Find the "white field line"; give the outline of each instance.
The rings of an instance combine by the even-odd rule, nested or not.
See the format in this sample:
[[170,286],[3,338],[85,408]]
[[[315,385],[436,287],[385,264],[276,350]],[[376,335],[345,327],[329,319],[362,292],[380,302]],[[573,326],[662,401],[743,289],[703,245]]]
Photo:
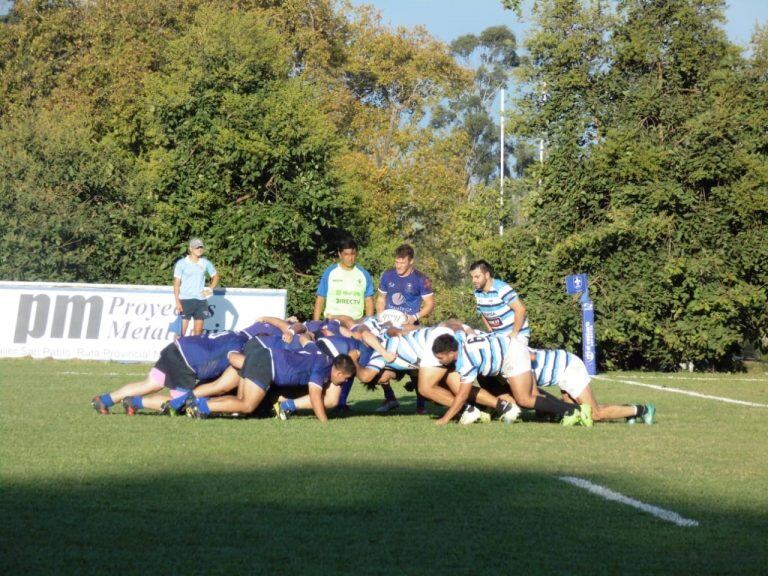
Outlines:
[[682,394],[700,398],[715,400],[723,402],[747,406],[768,408],[768,404],[757,403],[710,395],[700,393],[681,389],[650,384],[598,375],[593,378],[650,388],[657,390]]
[[583,489],[604,499],[621,503],[635,508],[648,513],[656,517],[661,519],[683,527],[695,527],[699,526],[699,522],[695,520],[685,518],[672,511],[648,504],[614,491],[581,478],[569,476],[563,476],[557,478],[562,481]]
[[[668,375],[661,376],[651,375],[637,375],[636,378],[642,378],[665,379],[683,381],[700,381],[711,382],[716,381],[717,376],[709,377],[711,378],[701,377],[692,377]],[[746,382],[751,382],[768,383],[768,378],[735,378],[729,377],[727,381]]]

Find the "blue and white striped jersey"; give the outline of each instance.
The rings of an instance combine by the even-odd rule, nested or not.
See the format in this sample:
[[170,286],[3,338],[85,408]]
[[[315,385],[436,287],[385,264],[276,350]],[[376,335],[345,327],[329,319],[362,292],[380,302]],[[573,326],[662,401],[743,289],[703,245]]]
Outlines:
[[462,331],[458,331],[455,336],[459,344],[456,366],[456,370],[459,374],[462,383],[470,383],[475,381],[478,376],[496,376],[501,374],[503,362],[510,345],[510,340],[505,336],[500,336],[493,334],[477,333],[473,335],[468,335]]
[[[516,291],[506,283],[498,279],[493,279],[492,287],[487,293],[482,290],[474,290],[477,312],[484,317],[495,334],[508,334],[513,329],[515,318],[515,313],[509,305],[519,298]],[[530,335],[530,329],[526,318],[519,333],[526,336]]]
[[535,356],[532,362],[532,367],[537,386],[545,387],[549,386],[558,385],[562,374],[566,368],[578,357],[571,353],[561,349],[557,350],[544,350],[530,349]]
[[405,333],[399,336],[389,337],[382,336],[383,344],[387,350],[396,354],[398,358],[393,362],[388,364],[381,355],[375,353],[366,367],[376,369],[380,371],[386,368],[391,370],[404,371],[416,369],[420,367],[435,367],[440,365],[435,358],[431,348],[435,338],[443,334],[453,334],[452,330],[446,327],[436,326],[438,327],[426,327]]

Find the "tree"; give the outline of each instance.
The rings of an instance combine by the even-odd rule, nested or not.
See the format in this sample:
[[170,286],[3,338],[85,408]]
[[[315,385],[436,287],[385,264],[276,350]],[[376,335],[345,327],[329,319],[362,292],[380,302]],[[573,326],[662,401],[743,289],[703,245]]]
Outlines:
[[530,42],[531,62],[525,73],[532,89],[518,105],[517,125],[528,137],[546,133],[548,155],[529,205],[530,224],[520,241],[525,257],[507,256],[507,267],[531,292],[528,301],[548,302],[539,336],[546,342],[561,340],[573,346],[573,308],[562,295],[562,276],[574,272],[590,272],[599,324],[597,334],[606,366],[675,368],[680,361],[692,361],[702,366],[729,366],[742,341],[764,330],[765,293],[755,272],[767,262],[760,248],[745,268],[734,256],[738,245],[765,234],[765,218],[760,203],[755,153],[743,151],[745,105],[735,74],[744,64],[716,24],[722,20],[722,2],[681,0],[660,3],[643,0],[619,1],[615,16],[600,2],[585,4],[569,0],[538,2],[539,27]]
[[[461,36],[451,43],[451,53],[469,68],[475,60],[480,62],[474,72],[473,84],[455,98],[436,107],[431,118],[431,124],[436,130],[451,127],[464,131],[469,137],[470,148],[466,164],[467,184],[481,182],[487,185],[493,177],[498,177],[498,159],[500,155],[499,130],[492,108],[500,90],[507,87],[511,70],[518,65],[515,35],[505,26],[494,26],[486,29],[478,35],[469,34]],[[514,147],[507,145],[504,151],[512,151]]]

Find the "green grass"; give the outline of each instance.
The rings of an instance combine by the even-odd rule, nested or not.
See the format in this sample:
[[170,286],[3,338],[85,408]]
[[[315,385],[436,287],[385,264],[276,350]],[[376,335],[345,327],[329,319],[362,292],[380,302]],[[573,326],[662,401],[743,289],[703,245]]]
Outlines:
[[[768,555],[768,456],[766,429],[768,409],[733,405],[599,379],[592,383],[600,402],[656,402],[658,426],[601,423],[589,430],[533,422],[436,428],[433,416],[414,415],[413,397],[396,387],[403,403],[398,415],[373,416],[381,396],[356,386],[352,396],[354,416],[332,420],[326,427],[307,416],[288,420],[192,420],[152,416],[96,415],[89,405],[89,397],[141,378],[147,366],[24,360],[0,360],[0,513],[0,565],[5,573],[124,573],[421,574],[536,573],[633,574],[764,574]],[[666,375],[619,373],[609,376],[768,404],[767,375],[686,375],[706,380],[670,380]],[[700,522],[698,527],[682,528],[621,504],[606,501],[556,479],[562,475],[577,476]]]

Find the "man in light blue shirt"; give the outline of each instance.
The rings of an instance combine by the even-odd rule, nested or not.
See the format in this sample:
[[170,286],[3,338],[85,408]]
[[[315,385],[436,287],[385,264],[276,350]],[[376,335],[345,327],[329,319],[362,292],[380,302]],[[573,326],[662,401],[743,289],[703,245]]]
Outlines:
[[[173,287],[177,313],[182,315],[182,325],[180,337],[186,335],[190,318],[194,320],[192,335],[202,334],[204,320],[207,316],[208,307],[207,299],[213,292],[219,281],[219,275],[211,262],[202,256],[205,247],[203,241],[198,238],[193,238],[189,243],[188,255],[175,263]],[[206,289],[205,284],[206,274],[211,278],[210,287]]]

